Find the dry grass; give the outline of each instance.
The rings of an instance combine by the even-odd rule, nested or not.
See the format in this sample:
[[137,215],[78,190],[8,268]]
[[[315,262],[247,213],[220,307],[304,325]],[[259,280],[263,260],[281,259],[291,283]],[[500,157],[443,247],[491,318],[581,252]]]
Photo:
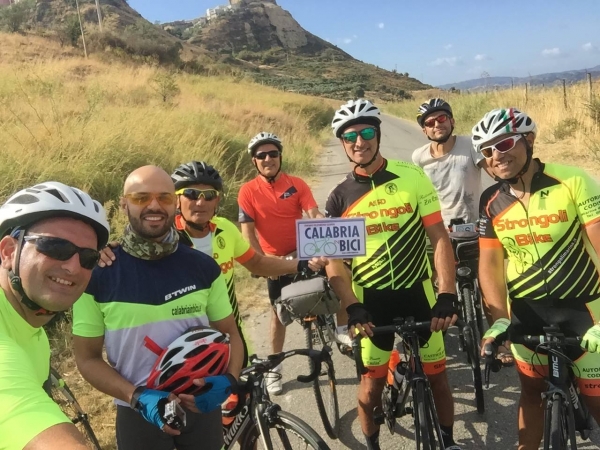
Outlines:
[[[181,93],[165,104],[154,90],[152,81],[159,70],[155,67],[81,58],[76,52],[39,37],[0,34],[0,202],[18,189],[37,182],[53,179],[81,187],[103,202],[112,213],[126,175],[135,168],[145,164],[157,164],[169,171],[184,161],[203,159],[216,166],[224,176],[227,186],[225,214],[233,218],[239,184],[255,175],[255,170],[246,152],[247,141],[259,131],[270,130],[284,139],[284,171],[311,177],[313,156],[329,133],[326,128],[338,103],[279,91],[235,78],[204,77],[181,74],[172,75]],[[62,374],[89,416],[104,449],[115,449],[114,410],[111,399],[92,388],[81,378],[74,364],[71,348],[70,323],[62,323],[57,330],[51,331],[53,364]],[[242,268],[239,278],[238,296],[243,310],[255,307],[265,308],[267,300],[264,280],[253,280]],[[113,230],[118,233],[122,229],[123,217],[113,213]]]
[[[513,89],[473,94],[452,94],[448,92],[435,93],[446,99],[452,106],[456,120],[456,133],[469,135],[474,124],[487,112],[494,108],[515,106],[525,111],[537,122],[539,132],[535,150],[537,155],[544,160],[563,163],[583,167],[596,175],[600,175],[600,123],[593,119],[588,106],[589,102],[587,82],[567,87],[567,110],[564,106],[562,87],[545,88],[530,88],[526,103],[524,86]],[[413,91],[416,100],[385,105],[385,112],[416,121],[416,113],[418,105],[432,96]],[[594,92],[600,93],[600,81],[595,81],[593,87]]]

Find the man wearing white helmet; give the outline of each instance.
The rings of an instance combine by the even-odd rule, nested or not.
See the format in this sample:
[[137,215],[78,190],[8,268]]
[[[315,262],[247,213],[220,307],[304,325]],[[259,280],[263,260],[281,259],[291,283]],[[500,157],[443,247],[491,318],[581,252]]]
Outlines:
[[[567,347],[566,354],[574,363],[574,373],[579,376],[578,384],[586,404],[596,421],[600,421],[600,385],[594,377],[600,364],[600,280],[596,263],[600,246],[600,186],[581,169],[562,165],[545,163],[533,157],[537,128],[533,120],[526,114],[514,108],[490,110],[473,128],[472,142],[476,151],[486,157],[498,183],[483,192],[480,204],[481,212],[479,278],[481,287],[495,322],[484,336],[484,342],[504,339],[508,329],[508,338],[523,335],[544,335],[544,327],[556,323],[567,336],[583,336],[581,348]],[[521,384],[519,407],[519,450],[537,450],[541,440],[544,414],[540,395],[547,387],[541,375],[547,366],[547,357],[523,345],[512,345]],[[509,259],[505,270],[505,254]]]
[[[355,330],[366,336],[372,336],[371,326],[391,325],[394,318],[412,316],[418,321],[431,320],[431,329],[421,350],[424,367],[431,384],[446,449],[460,449],[453,441],[452,431],[454,419],[453,401],[446,374],[444,346],[442,332],[457,320],[454,263],[451,244],[443,222],[435,189],[421,168],[409,163],[384,159],[380,152],[381,122],[379,110],[370,101],[359,99],[341,106],[334,116],[332,123],[334,135],[339,139],[349,160],[355,164],[355,168],[330,192],[326,206],[327,217],[366,217],[366,256],[353,258],[351,280],[340,261],[331,261],[327,269],[332,286],[345,305],[349,316],[348,324],[353,334]],[[379,449],[379,427],[373,423],[373,409],[381,406],[381,395],[388,372],[388,364],[394,343],[394,334],[363,339],[363,360],[369,372],[362,378],[358,393],[358,413],[368,449]],[[426,254],[426,236],[431,240],[438,274],[439,295],[436,301],[431,282],[431,270]]]
[[68,310],[81,295],[86,287],[99,257],[98,249],[107,244],[109,228],[104,209],[86,193],[58,182],[46,182],[18,192],[8,199],[0,209],[0,403],[0,448],[10,450],[35,449],[56,450],[88,448],[77,429],[45,392],[42,386],[49,376],[50,351],[48,339],[42,327],[58,312]]
[[[296,220],[302,218],[304,213],[311,218],[324,217],[318,210],[317,204],[309,187],[302,179],[287,174],[281,171],[283,146],[281,141],[276,135],[266,132],[261,132],[251,139],[248,146],[248,152],[258,172],[257,177],[241,186],[238,196],[239,218],[243,235],[257,253],[282,258],[292,258],[296,250],[296,237],[295,224]],[[282,352],[285,340],[285,326],[280,322],[274,307],[272,308],[270,334],[273,353]],[[281,295],[281,289],[293,281],[291,277],[281,276],[267,279],[268,294],[272,307]],[[281,376],[274,374],[267,379],[269,392],[278,395],[282,393]],[[282,371],[280,366],[277,371]]]

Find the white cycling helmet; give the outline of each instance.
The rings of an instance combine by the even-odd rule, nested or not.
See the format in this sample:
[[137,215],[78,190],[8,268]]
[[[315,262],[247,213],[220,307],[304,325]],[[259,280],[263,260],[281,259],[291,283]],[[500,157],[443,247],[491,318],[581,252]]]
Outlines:
[[251,139],[248,145],[248,154],[253,155],[254,150],[259,146],[264,144],[271,143],[275,145],[281,153],[283,148],[282,143],[280,138],[274,134],[264,131],[259,133]]
[[99,202],[94,200],[85,192],[58,182],[51,181],[38,184],[32,187],[24,189],[11,196],[0,208],[0,238],[8,234],[17,228],[27,227],[41,220],[56,217],[70,217],[88,223],[96,231],[99,249],[107,244],[110,232],[110,227],[106,217],[105,210]]
[[380,110],[369,101],[364,99],[349,100],[346,104],[341,105],[340,109],[335,112],[334,117],[331,124],[334,135],[339,138],[345,129],[354,124],[368,124],[377,127],[381,124],[380,114]]
[[515,108],[509,108],[507,109],[495,109],[487,113],[472,129],[472,143],[476,152],[480,152],[482,145],[490,141],[499,136],[506,134],[522,134],[531,133],[536,134],[537,130],[536,124],[527,114],[522,112]]

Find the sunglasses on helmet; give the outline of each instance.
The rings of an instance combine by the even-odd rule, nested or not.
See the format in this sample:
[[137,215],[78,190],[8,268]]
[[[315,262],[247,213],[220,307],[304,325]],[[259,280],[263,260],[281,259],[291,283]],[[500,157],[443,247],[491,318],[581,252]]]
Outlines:
[[485,158],[492,158],[493,154],[493,149],[501,153],[505,153],[513,149],[518,141],[524,136],[520,135],[515,135],[502,140],[493,145],[490,145],[486,147],[481,149],[481,152]]
[[348,143],[356,143],[359,135],[360,135],[363,140],[372,140],[376,135],[376,130],[373,126],[368,128],[365,128],[358,132],[354,131],[342,134],[341,138]]
[[259,152],[254,155],[254,159],[255,158],[259,160],[265,160],[268,156],[272,159],[277,158],[280,156],[281,152],[278,150],[270,150],[272,151]]
[[212,201],[219,197],[219,191],[215,189],[204,189],[206,190],[191,188],[185,188],[177,191],[175,195],[182,195],[188,199],[192,201],[197,201],[201,196],[204,200],[208,201]]
[[425,127],[431,128],[435,125],[435,121],[441,124],[446,122],[450,117],[446,114],[442,114],[434,118],[427,119],[427,120],[423,122]]
[[123,196],[136,206],[146,206],[150,204],[155,198],[159,204],[168,206],[175,204],[175,195],[171,193],[150,193],[141,192],[137,193],[130,193]]
[[32,235],[23,237],[25,242],[34,244],[37,251],[42,254],[50,258],[60,261],[66,261],[73,257],[77,253],[79,256],[79,263],[83,269],[92,270],[96,265],[100,257],[100,253],[95,249],[79,247],[67,240],[61,238],[35,235]]

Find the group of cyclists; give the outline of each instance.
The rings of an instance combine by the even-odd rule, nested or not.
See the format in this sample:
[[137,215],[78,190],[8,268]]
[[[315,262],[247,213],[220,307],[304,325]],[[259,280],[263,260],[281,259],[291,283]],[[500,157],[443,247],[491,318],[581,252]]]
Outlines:
[[[580,389],[593,417],[600,421],[600,383],[595,379],[600,362],[600,286],[597,256],[600,249],[600,187],[583,170],[533,159],[537,128],[532,118],[515,108],[490,110],[473,128],[471,138],[454,135],[454,118],[450,104],[437,97],[420,105],[416,120],[431,143],[413,151],[413,163],[386,159],[380,151],[382,121],[379,109],[366,99],[350,100],[335,112],[331,129],[354,168],[329,194],[323,215],[305,181],[282,171],[283,143],[276,135],[261,131],[247,146],[258,176],[241,187],[238,198],[241,233],[234,223],[217,215],[225,183],[216,168],[201,160],[182,164],[169,174],[157,166],[144,166],[133,171],[126,179],[119,205],[129,221],[119,241],[109,243],[110,228],[103,207],[82,190],[56,182],[41,183],[13,194],[0,210],[0,449],[84,449],[86,441],[41,388],[49,374],[50,345],[42,327],[58,313],[73,307],[73,347],[78,370],[94,388],[116,398],[116,441],[120,450],[222,449],[221,404],[236,391],[238,374],[247,363],[249,352],[234,288],[234,260],[256,275],[265,276],[272,309],[270,337],[273,352],[282,351],[286,332],[275,311],[282,288],[292,282],[291,273],[324,270],[343,307],[337,317],[338,339],[349,344],[354,335],[372,336],[372,327],[390,325],[396,316],[432,321],[430,332],[423,336],[421,353],[436,405],[446,450],[460,450],[453,437],[454,406],[447,373],[443,334],[457,319],[454,254],[447,230],[453,219],[480,225],[479,279],[490,326],[482,341],[507,341],[502,353],[504,364],[516,362],[521,388],[518,414],[519,450],[537,450],[542,437],[543,361],[524,345],[510,345],[510,333],[539,334],[546,325],[557,324],[567,336],[583,336],[581,348],[570,350]],[[295,220],[304,217],[366,217],[366,255],[352,259],[350,272],[342,260],[321,257],[302,262],[295,257]],[[358,387],[358,414],[367,449],[379,449],[379,426],[373,422],[373,409],[380,405],[395,337],[386,335],[363,339],[362,359],[367,370]],[[183,333],[205,326],[226,337],[229,351],[199,352],[173,357],[164,367],[155,363]],[[187,423],[181,429],[165,424],[160,405],[175,400],[186,412]],[[177,379],[194,389],[168,391],[149,383],[151,379]],[[271,394],[282,393],[280,367],[266,381]],[[498,182],[481,193],[481,169]],[[226,368],[223,373],[212,373],[208,365],[217,360]]]

